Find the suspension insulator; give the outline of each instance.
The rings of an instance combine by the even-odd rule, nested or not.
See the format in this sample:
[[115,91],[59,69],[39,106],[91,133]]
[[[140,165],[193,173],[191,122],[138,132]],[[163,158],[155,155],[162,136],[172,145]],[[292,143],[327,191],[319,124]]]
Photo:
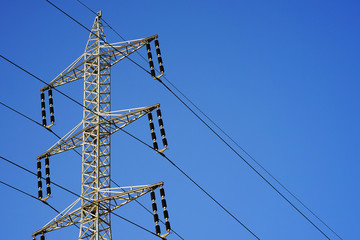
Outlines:
[[155,199],[155,192],[153,191],[151,191],[150,196],[151,196],[151,200],[154,201],[155,201],[156,197]]
[[155,132],[151,132],[151,134],[152,140],[156,140],[156,133]]
[[147,51],[150,51],[151,49],[150,44],[148,42],[146,45]]
[[40,240],[45,240],[45,236],[43,235],[41,235]]
[[149,122],[151,120],[152,122],[153,116],[152,118],[152,114],[153,113],[149,112],[148,115]]
[[151,76],[153,77],[157,76],[155,74],[155,70],[151,69]]
[[154,131],[155,127],[154,129],[154,123],[152,122],[150,122],[150,130]]
[[42,187],[42,181],[40,179],[38,182],[38,188],[41,189]]
[[158,57],[158,63],[160,64],[164,63],[163,62],[161,57]]
[[163,116],[161,115],[161,111],[162,110],[158,109],[155,111],[157,112],[157,116],[159,117]]
[[37,163],[37,169],[40,170],[41,168],[41,162],[39,160]]
[[165,137],[163,136],[165,136],[165,131],[162,127],[160,130],[161,136]]
[[41,101],[42,117],[42,125],[44,126],[48,125],[46,123],[46,118],[45,103],[45,96],[43,92],[41,92]]
[[163,65],[160,65],[159,68],[161,73],[164,73],[164,69]]
[[171,230],[170,223],[171,222],[167,221],[165,222],[166,230],[169,231]]
[[154,68],[154,65],[152,60],[150,60],[149,63],[150,68]]
[[161,226],[157,225],[155,226],[156,232],[156,234],[159,235],[161,234],[160,227]]
[[148,58],[149,60],[152,59],[152,53],[150,52],[148,52]]
[[50,120],[53,125],[54,123],[54,111],[53,102],[52,93],[52,89],[49,89],[48,92],[49,98],[50,114]]
[[42,199],[43,195],[42,194],[42,190],[39,190],[38,193],[38,198],[41,199]]
[[46,175],[50,175],[50,169],[47,167],[45,170]]
[[47,189],[47,194],[48,196],[51,195],[51,188],[49,187],[45,188]]
[[153,42],[155,42],[155,46],[158,47],[159,47],[159,41],[157,39]]
[[50,182],[50,177],[46,177],[46,184],[49,185],[51,181]]
[[154,221],[155,223],[159,222],[159,218],[157,213],[155,213],[154,216]]
[[166,200],[164,199],[161,200],[162,206],[163,208],[167,208]]
[[156,48],[156,51],[157,55],[161,55],[161,52],[159,48]]
[[167,140],[168,139],[164,138],[163,137],[162,142],[165,147],[168,146],[167,141]]
[[164,124],[163,125],[163,121],[160,117],[158,120],[159,127],[160,126],[161,128]]
[[153,148],[156,150],[158,150],[158,143],[157,142],[153,142]]
[[168,211],[166,210],[163,211],[164,217],[166,219],[168,219],[169,218]]
[[38,171],[37,173],[37,177],[41,179],[42,177],[41,171]]
[[152,208],[155,213],[157,210],[157,205],[154,201],[154,203],[152,203]]
[[165,193],[164,188],[160,188],[160,195],[163,197],[165,197]]
[[47,156],[45,159],[45,165],[48,166],[49,166],[49,158]]

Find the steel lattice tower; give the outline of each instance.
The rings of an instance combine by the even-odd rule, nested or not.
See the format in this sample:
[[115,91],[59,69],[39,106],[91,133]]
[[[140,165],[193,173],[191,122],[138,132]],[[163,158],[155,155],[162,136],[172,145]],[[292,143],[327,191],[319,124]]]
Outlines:
[[[44,91],[49,90],[49,98],[51,89],[80,79],[84,79],[83,119],[77,126],[45,152],[38,157],[38,161],[44,158],[49,162],[48,158],[53,155],[82,146],[82,174],[81,197],[42,228],[33,233],[33,237],[58,229],[75,224],[80,224],[79,239],[90,239],[94,240],[107,239],[112,239],[110,212],[164,184],[162,182],[150,185],[130,187],[128,191],[117,188],[111,188],[111,169],[110,152],[111,134],[117,131],[143,116],[158,108],[159,104],[146,107],[111,112],[111,67],[129,55],[157,38],[157,35],[141,39],[111,44],[107,43],[101,20],[101,12],[99,12],[93,24],[84,53],[45,87],[41,89],[43,102]],[[73,210],[79,202],[81,206]],[[52,109],[52,98],[50,105]]]
[[[105,114],[110,112],[110,68],[106,67],[112,56],[99,54],[108,50],[104,42],[106,41],[99,15],[95,20],[86,46],[84,59],[84,69],[92,69],[85,72],[84,77],[83,128],[85,129],[89,126],[97,126],[92,129],[82,133],[83,142],[82,153],[82,206],[86,200],[97,201],[102,198],[109,196],[109,192],[102,193],[95,190],[110,188],[110,126],[108,125],[101,128],[99,124],[101,120],[110,118]],[[111,239],[110,212],[103,208],[95,205],[89,208],[83,208],[81,211],[81,226],[79,239],[101,239],[100,236],[105,239]],[[96,234],[95,238],[85,236],[91,236],[94,231]],[[94,212],[97,218],[91,217]],[[105,207],[109,207],[107,203]]]

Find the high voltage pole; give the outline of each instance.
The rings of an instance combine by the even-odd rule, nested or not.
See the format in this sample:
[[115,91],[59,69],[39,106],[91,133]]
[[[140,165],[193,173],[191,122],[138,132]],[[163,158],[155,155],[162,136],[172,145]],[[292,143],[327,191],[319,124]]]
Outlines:
[[[43,125],[49,128],[53,125],[55,120],[52,93],[51,89],[84,78],[83,119],[77,126],[45,152],[37,157],[39,198],[46,202],[51,193],[50,182],[49,157],[75,148],[82,147],[82,173],[81,196],[60,214],[39,230],[33,233],[33,238],[39,235],[41,239],[45,239],[44,234],[71,225],[80,225],[79,239],[85,239],[98,240],[103,239],[112,240],[111,225],[111,212],[151,191],[152,204],[154,213],[155,231],[158,236],[164,239],[170,233],[170,225],[166,208],[165,195],[162,182],[150,185],[136,186],[124,188],[111,188],[111,158],[110,153],[111,135],[138,119],[147,114],[150,122],[150,127],[155,151],[158,150],[151,111],[156,110],[164,147],[160,152],[166,149],[167,145],[159,104],[146,107],[129,109],[120,111],[111,111],[111,67],[137,50],[146,45],[147,49],[152,76],[156,78],[150,48],[150,42],[155,41],[160,70],[163,74],[162,61],[156,35],[141,39],[111,44],[107,43],[101,20],[101,12],[98,12],[91,30],[84,53],[74,62],[47,85],[41,89]],[[154,189],[160,188],[160,192],[167,233],[161,236]],[[41,162],[45,158],[46,189],[47,197],[43,198],[42,193],[42,185]],[[48,91],[50,112],[50,125],[46,124],[45,96],[44,91]]]

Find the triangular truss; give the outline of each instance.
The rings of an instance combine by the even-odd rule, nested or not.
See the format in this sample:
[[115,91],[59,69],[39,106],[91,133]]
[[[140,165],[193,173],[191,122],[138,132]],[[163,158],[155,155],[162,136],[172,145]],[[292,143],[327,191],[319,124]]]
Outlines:
[[[43,227],[37,231],[32,234],[34,237],[38,235],[44,234],[55,230],[76,224],[81,224],[81,210],[85,209],[88,215],[88,219],[96,218],[95,211],[95,207],[99,207],[104,209],[106,211],[110,212],[138,198],[159,187],[163,186],[163,181],[152,185],[137,186],[105,189],[100,190],[105,191],[110,193],[109,197],[102,198],[95,202],[95,205],[93,202],[89,202],[82,206],[75,209],[76,205],[80,202],[81,198],[78,199],[72,204]],[[127,191],[124,189],[129,189]]]
[[[110,101],[110,68],[120,61],[157,38],[157,35],[135,40],[109,44],[106,40],[101,21],[101,12],[99,12],[93,24],[84,53],[48,84],[41,89],[42,107],[44,113],[43,91],[49,90],[49,97],[51,89],[84,78],[83,120],[79,124],[49,149],[38,157],[38,165],[44,157],[47,165],[47,190],[48,190],[50,182],[48,167],[48,157],[82,146],[82,185],[81,197],[76,201],[82,205],[74,210],[76,204],[70,205],[66,211],[55,218],[39,230],[32,234],[35,236],[75,224],[80,224],[80,231],[78,239],[98,240],[103,239],[112,240],[110,215],[112,211],[162,185],[162,183],[137,187],[133,187],[129,190],[124,192],[118,192],[110,186],[111,181],[110,174],[110,136],[114,133],[157,108],[160,104],[139,108],[112,112]],[[41,173],[38,172],[39,186],[39,196],[42,196],[41,187]],[[52,98],[51,100],[50,110],[53,115]],[[49,197],[51,191],[47,192]]]

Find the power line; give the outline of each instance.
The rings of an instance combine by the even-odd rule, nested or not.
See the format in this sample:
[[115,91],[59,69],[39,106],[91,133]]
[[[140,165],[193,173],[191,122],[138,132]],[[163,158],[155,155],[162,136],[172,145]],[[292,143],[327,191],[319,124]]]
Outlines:
[[[152,215],[154,215],[153,212],[152,212],[146,207],[136,199],[134,201],[136,202],[143,208]],[[172,232],[180,238],[184,240],[184,238],[177,233],[177,232],[172,229],[171,230]],[[117,187],[121,188],[122,191],[125,192],[125,190],[120,187],[115,181],[111,180],[111,182],[113,182]],[[164,220],[163,222],[160,218],[159,221],[164,225],[165,225]]]
[[287,198],[273,185],[259,172],[243,157],[223,138],[212,128],[197,114],[180,98],[165,84],[161,81],[159,79],[159,82],[175,96],[183,105],[187,108],[205,125],[224,143],[239,157],[258,175],[272,188],[285,200],[298,212],[309,222],[321,233],[328,239],[330,240],[330,238],[313,222],[303,213]]
[[[38,198],[24,191],[12,186],[11,185],[4,182],[0,181],[0,183],[9,187],[28,196],[36,200],[38,200],[42,202],[42,203],[46,203],[42,201]],[[59,213],[58,210],[57,212]]]
[[[112,211],[108,211],[112,214],[134,225],[162,239],[162,237],[143,227],[119,215],[112,212]],[[37,174],[33,172],[10,160],[4,157],[0,156],[0,158],[9,163],[23,170],[36,176],[37,176]],[[74,195],[84,200],[88,201],[90,200],[88,200],[68,189],[52,181],[50,181],[51,183],[52,184]],[[31,195],[24,192],[23,193],[28,195],[31,196],[31,197],[41,201],[41,200]],[[22,191],[18,189],[17,189],[15,190]],[[42,179],[44,179],[43,176]],[[72,221],[71,218],[70,220]],[[13,186],[12,188],[14,188]]]
[[[40,200],[42,199],[37,198],[34,196],[28,193],[13,186],[2,181],[0,181],[0,183],[9,187],[15,190],[32,198],[41,202],[49,207],[59,214],[61,214],[56,208],[52,206],[47,202]],[[77,227],[79,226],[74,225]]]
[[[31,121],[48,130],[53,134],[59,138],[60,139],[62,138],[59,136],[53,131],[43,126],[43,125],[31,118],[9,106],[1,102],[0,103],[1,104],[6,107],[24,117]],[[137,200],[135,199],[134,201],[136,202],[143,208],[152,215],[154,215],[151,211]],[[124,192],[126,191],[118,184],[113,180],[110,181],[115,184],[118,187]],[[184,238],[178,234],[175,230],[171,229],[172,232],[180,238],[184,240]],[[74,150],[78,155],[82,156],[81,155],[76,149],[71,149]],[[159,221],[163,224],[165,224],[160,218]],[[46,203],[45,201],[44,203]]]
[[[284,189],[315,217],[340,239],[343,239],[331,228],[319,217],[308,207],[294,194],[287,188],[276,178],[257,161],[242,147],[209,117],[195,104],[184,94],[165,76],[162,77],[176,90],[202,114],[217,128],[237,146],[250,158],[264,171]],[[210,126],[209,126],[191,109],[183,102],[159,79],[156,79],[160,82],[173,94],[198,118],[213,132],[219,137],[213,130]],[[123,37],[114,29],[103,19],[107,26],[111,29],[122,39],[125,41],[127,40]],[[80,4],[96,15],[98,14],[94,11],[85,4],[79,0],[77,0]],[[147,61],[144,56],[137,52],[145,61]],[[149,73],[146,69],[145,71]],[[219,138],[222,140],[224,139]],[[159,70],[154,70],[157,71]]]
[[[108,22],[107,23],[103,17],[102,16],[102,21],[117,35],[124,41],[126,41],[126,39],[121,35],[120,34],[120,33],[113,28],[112,28]],[[95,15],[97,16],[97,13],[94,11],[84,3],[82,1],[78,0],[77,1],[91,12]],[[135,52],[145,61],[147,61],[145,57],[140,53],[137,51]],[[155,71],[159,72],[158,71],[157,68]]]
[[[94,32],[93,34],[99,38],[106,44],[111,47],[115,50],[122,54],[128,59],[136,65],[142,69],[149,74],[151,74],[150,72],[133,60],[129,57],[125,55],[110,44],[104,39],[100,36],[97,36]],[[48,0],[46,0],[47,2],[57,9],[62,13],[77,23],[85,29],[91,33],[91,30],[86,27],[78,21],[63,10],[50,1]],[[131,134],[122,129],[119,129],[131,136],[143,143],[145,143]],[[229,211],[225,211],[231,216],[238,222],[240,223],[240,222],[232,213],[231,215]],[[258,239],[259,239],[255,234],[246,227],[246,228],[252,235]],[[215,202],[224,209],[224,207],[217,202],[216,200]],[[241,225],[244,226],[246,226],[245,225],[241,223]],[[157,79],[160,81],[161,81],[158,77]],[[204,191],[201,187],[200,189]],[[205,192],[207,195],[209,194]],[[211,199],[215,200],[214,198]]]
[[[47,83],[33,74],[16,64],[12,61],[0,54],[0,58],[1,57],[18,68],[34,77],[36,79],[48,85]],[[140,139],[128,132],[121,128],[120,129],[120,130],[147,146],[157,152],[157,151]],[[87,108],[77,101],[67,95],[63,93],[59,90],[55,88],[54,87],[55,90],[79,105],[87,109]],[[226,211],[227,213],[238,222],[243,226],[246,226],[238,220],[236,217],[227,210]],[[221,204],[212,197],[211,198],[212,200],[222,208],[225,209]],[[206,195],[211,196],[206,191],[197,184],[195,185],[199,187]],[[258,239],[259,239],[255,234],[246,227],[245,227],[252,235]],[[93,112],[93,113],[101,117],[103,116],[99,115],[98,114]],[[192,180],[194,184],[196,182]],[[90,109],[88,109],[88,110],[92,112]],[[160,154],[163,156],[166,156],[162,154]],[[104,119],[108,121],[110,120]],[[182,173],[186,173],[184,172],[182,171]]]

